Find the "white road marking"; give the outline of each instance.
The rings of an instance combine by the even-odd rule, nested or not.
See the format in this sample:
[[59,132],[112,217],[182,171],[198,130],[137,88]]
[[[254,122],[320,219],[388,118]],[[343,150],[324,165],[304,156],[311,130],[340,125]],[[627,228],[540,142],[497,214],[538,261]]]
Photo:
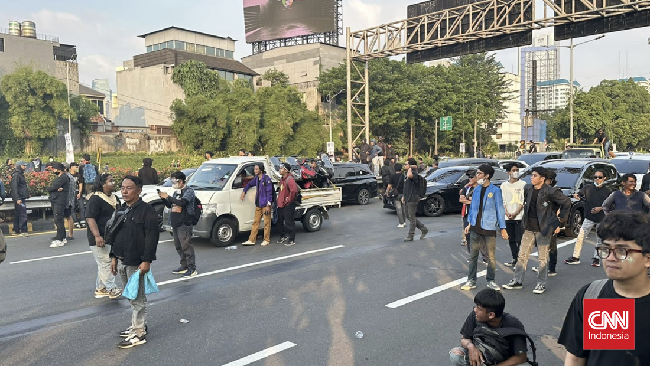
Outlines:
[[261,261],[244,264],[240,265],[217,270],[201,273],[196,276],[187,278],[181,277],[170,280],[159,282],[157,284],[158,286],[185,281],[192,279],[226,272],[249,267],[270,263],[302,256],[336,249],[343,248],[343,245],[339,245],[321,249],[308,251],[285,256],[278,257]]
[[[87,254],[91,254],[93,252],[89,250],[90,251],[86,251],[66,254],[60,255],[43,257],[39,258],[22,260],[19,261],[9,262],[9,264],[16,264],[27,263],[46,260],[51,259],[59,258],[68,257]],[[169,242],[174,240],[172,239],[168,240],[159,241],[159,243]]]
[[[386,307],[394,309],[412,302],[432,295],[467,282],[467,276],[462,278],[458,279],[436,287],[422,292],[388,304],[387,303]],[[486,275],[487,271],[488,270],[484,270],[477,273],[477,277],[482,277]]]
[[244,366],[263,359],[280,352],[285,350],[296,346],[296,344],[288,341],[280,344],[263,350],[224,365],[225,366]]
[[[568,245],[574,244],[577,240],[578,239],[572,239],[559,244],[557,246],[558,249]],[[532,256],[538,256],[538,252],[535,252],[530,255]]]

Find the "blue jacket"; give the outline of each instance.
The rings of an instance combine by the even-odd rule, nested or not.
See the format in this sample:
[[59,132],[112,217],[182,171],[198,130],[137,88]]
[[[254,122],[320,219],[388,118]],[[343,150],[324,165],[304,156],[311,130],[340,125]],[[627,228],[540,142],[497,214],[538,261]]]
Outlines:
[[481,223],[481,228],[485,230],[493,230],[506,229],[505,220],[505,210],[503,202],[501,189],[490,183],[490,185],[486,188],[480,185],[476,187],[472,195],[473,198],[470,206],[468,218],[470,226],[476,226],[476,220],[478,213],[480,203],[479,200],[483,189],[486,189],[486,193],[484,197],[483,212]]
[[250,181],[248,183],[244,189],[245,194],[250,188],[255,187],[257,188],[256,193],[256,203],[259,196],[259,203],[258,207],[265,207],[270,204],[272,204],[273,192],[273,184],[271,180],[267,174],[263,174],[261,183],[262,189],[258,186],[260,179],[256,176]]

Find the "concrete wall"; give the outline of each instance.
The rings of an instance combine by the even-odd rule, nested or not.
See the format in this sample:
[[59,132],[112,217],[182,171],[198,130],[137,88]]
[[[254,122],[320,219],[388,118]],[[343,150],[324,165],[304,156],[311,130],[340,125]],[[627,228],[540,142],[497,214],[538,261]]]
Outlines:
[[249,56],[242,59],[242,63],[262,75],[268,70],[276,69],[288,75],[290,84],[297,87],[304,95],[304,100],[310,110],[319,109],[321,97],[317,90],[320,73],[340,65],[345,60],[346,52],[345,48],[321,44],[307,44],[288,47],[280,47],[258,54]]
[[116,73],[117,87],[118,92],[117,97],[118,104],[113,106],[113,122],[118,126],[136,126],[141,127],[154,125],[169,126],[173,123],[170,118],[170,106],[175,99],[184,99],[184,93],[181,87],[171,81],[172,68],[164,65],[160,65],[145,68],[138,67],[120,70]]
[[117,133],[108,133],[104,134],[93,134],[89,136],[88,143],[86,151],[97,151],[98,148],[101,148],[103,152],[145,152],[149,153],[177,151],[180,149],[180,144],[175,136],[165,135],[152,135],[128,133],[119,134]]

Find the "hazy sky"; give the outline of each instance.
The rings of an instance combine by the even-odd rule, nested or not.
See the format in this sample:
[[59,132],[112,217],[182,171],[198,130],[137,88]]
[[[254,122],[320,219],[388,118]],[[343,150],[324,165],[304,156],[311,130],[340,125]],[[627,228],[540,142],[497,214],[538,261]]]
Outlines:
[[[136,36],[172,25],[222,36],[229,36],[237,40],[235,58],[239,59],[251,53],[251,46],[245,43],[242,0],[201,0],[187,1],[151,0],[95,2],[76,0],[50,1],[32,0],[28,1],[4,1],[0,10],[0,28],[8,28],[8,20],[32,20],[36,22],[36,32],[60,37],[61,43],[76,44],[79,56],[81,82],[89,86],[94,78],[109,78],[113,90],[115,90],[115,68],[134,55],[145,52],[144,40]],[[608,34],[605,38],[575,48],[574,78],[587,88],[598,84],[601,80],[635,76],[650,77],[650,28],[638,29]],[[410,1],[392,0],[343,0],[344,25],[359,30],[406,18],[406,8]],[[517,49],[497,51],[497,57],[507,71],[516,73]],[[561,49],[561,78],[569,78],[569,49]],[[585,39],[575,39],[576,44]],[[346,45],[342,36],[341,45]]]

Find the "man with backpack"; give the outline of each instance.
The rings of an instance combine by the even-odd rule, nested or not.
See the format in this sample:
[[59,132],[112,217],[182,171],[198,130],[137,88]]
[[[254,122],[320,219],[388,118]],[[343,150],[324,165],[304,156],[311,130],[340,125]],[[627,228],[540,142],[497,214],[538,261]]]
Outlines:
[[519,365],[527,362],[527,336],[523,325],[515,316],[504,312],[505,306],[505,300],[501,293],[493,289],[485,289],[478,292],[474,298],[474,308],[465,321],[461,329],[461,347],[454,348],[449,352],[452,365],[457,366],[504,365]]
[[278,218],[277,225],[280,227],[281,237],[278,241],[279,244],[283,244],[286,246],[291,246],[295,245],[295,222],[294,215],[296,204],[296,198],[299,194],[298,187],[291,173],[291,165],[288,163],[283,163],[280,169],[281,179],[279,185],[280,190],[277,199],[277,208]]
[[90,163],[90,156],[86,153],[82,158],[82,162],[79,168],[78,185],[79,183],[79,193],[76,195],[79,202],[80,212],[82,223],[80,226],[85,227],[85,210],[87,198],[92,194],[92,188],[99,174],[98,167]]
[[426,181],[417,172],[418,167],[415,159],[410,158],[407,163],[407,171],[403,191],[402,202],[406,207],[406,216],[410,223],[408,235],[404,240],[406,242],[413,241],[416,226],[421,232],[420,241],[426,237],[429,229],[417,219],[416,214],[418,203],[426,194]]
[[[602,261],[607,279],[595,281],[582,287],[577,293],[568,310],[558,341],[567,350],[564,365],[584,365],[588,366],[603,365],[631,366],[635,365],[650,365],[650,348],[647,343],[650,338],[650,313],[647,309],[650,304],[650,279],[647,274],[650,267],[650,219],[642,213],[621,213],[614,212],[604,218],[597,230],[597,234],[602,240],[602,245],[597,246],[597,252]],[[634,346],[623,349],[585,349],[584,342],[591,339],[591,327],[584,329],[585,321],[597,323],[606,324],[602,319],[605,315],[594,317],[594,312],[586,314],[583,305],[585,299],[633,299],[635,312],[624,318],[634,319],[633,324],[627,324],[626,328],[616,330],[611,336],[634,335]],[[609,338],[608,342],[615,342],[621,338]],[[612,331],[612,326],[602,332]],[[608,313],[616,310],[608,309]]]
[[264,164],[257,164],[254,168],[255,178],[250,181],[244,188],[240,199],[243,201],[248,190],[254,187],[256,188],[255,199],[255,215],[249,239],[241,245],[255,245],[261,219],[264,218],[264,239],[261,245],[265,246],[270,243],[271,225],[272,218],[271,217],[273,197],[274,195],[273,184],[270,178],[265,171]]
[[180,267],[172,272],[175,274],[181,274],[185,277],[192,277],[197,275],[195,260],[195,252],[191,242],[192,232],[192,228],[194,223],[195,205],[195,193],[193,189],[186,186],[186,175],[180,171],[175,171],[171,176],[172,186],[175,190],[172,196],[164,192],[159,191],[159,196],[163,199],[166,206],[171,208],[170,223],[172,227],[175,247],[180,257]]

